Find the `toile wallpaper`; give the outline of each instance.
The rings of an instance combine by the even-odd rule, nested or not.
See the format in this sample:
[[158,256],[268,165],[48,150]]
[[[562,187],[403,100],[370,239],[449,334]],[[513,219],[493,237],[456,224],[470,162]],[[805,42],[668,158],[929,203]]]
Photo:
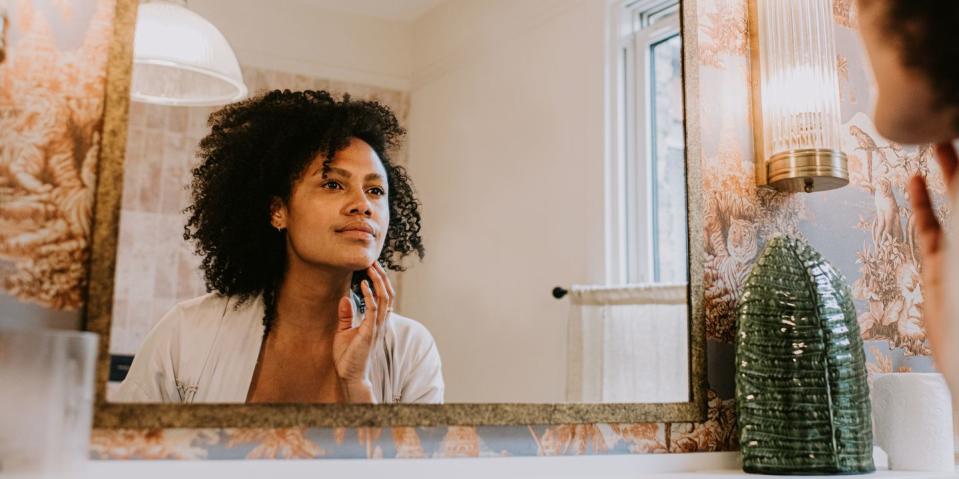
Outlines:
[[45,309],[57,311],[79,311],[83,305],[91,214],[104,101],[107,53],[111,36],[115,1],[109,0],[58,1],[15,0],[5,3],[5,28],[1,28],[0,49],[4,50],[0,71],[0,293]]
[[[914,224],[904,188],[908,175],[927,173],[942,205],[944,185],[928,149],[904,147],[880,138],[868,117],[872,97],[867,60],[855,32],[854,0],[834,0],[841,85],[844,147],[850,158],[852,183],[841,190],[810,195],[783,195],[760,190],[754,186],[746,26],[746,0],[699,0],[700,117],[705,207],[707,337],[709,365],[709,415],[706,423],[612,424],[488,427],[94,430],[91,456],[103,459],[152,459],[455,457],[525,455],[665,453],[737,449],[732,380],[733,313],[743,281],[765,242],[774,234],[786,233],[804,237],[849,278],[853,287],[871,373],[932,370],[921,321],[922,301]],[[13,3],[12,31],[0,69],[0,261],[0,286],[6,294],[53,309],[82,308],[83,278],[98,137],[102,114],[103,80],[113,2],[109,0],[60,1],[20,0]],[[180,119],[168,111],[163,128]],[[182,141],[192,141],[194,132],[185,126]],[[130,194],[145,194],[134,187]]]

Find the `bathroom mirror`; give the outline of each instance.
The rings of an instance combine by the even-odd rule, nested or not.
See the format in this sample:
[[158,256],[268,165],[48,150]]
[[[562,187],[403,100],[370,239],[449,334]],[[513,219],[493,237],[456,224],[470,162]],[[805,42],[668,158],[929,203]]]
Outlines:
[[[95,214],[87,328],[102,334],[96,417],[97,427],[231,427],[551,424],[597,422],[699,421],[705,417],[705,372],[702,297],[702,232],[697,111],[696,59],[694,27],[695,1],[666,1],[348,0],[190,0],[188,8],[214,25],[230,43],[251,98],[276,89],[328,91],[334,98],[376,102],[388,108],[407,133],[400,144],[387,150],[391,163],[406,168],[419,204],[424,259],[405,258],[405,272],[387,272],[396,296],[386,332],[387,368],[410,367],[374,404],[345,404],[341,401],[250,403],[261,360],[263,302],[248,303],[246,343],[229,343],[211,360],[211,342],[198,347],[181,328],[170,334],[171,315],[183,329],[197,325],[184,301],[209,301],[202,254],[184,237],[195,167],[205,160],[197,147],[210,130],[208,119],[219,107],[170,106],[129,101],[134,17],[127,18],[129,45],[115,46]],[[156,364],[139,372],[165,383],[149,385],[160,395],[124,393],[123,383],[140,356]],[[404,356],[403,331],[416,332],[417,354]],[[164,350],[143,346],[164,331]],[[213,332],[223,342],[238,321]],[[428,393],[410,393],[413,381],[425,382]],[[354,326],[365,311],[353,301]],[[187,369],[199,371],[205,379],[185,379]],[[230,394],[207,394],[218,387],[235,390]]]

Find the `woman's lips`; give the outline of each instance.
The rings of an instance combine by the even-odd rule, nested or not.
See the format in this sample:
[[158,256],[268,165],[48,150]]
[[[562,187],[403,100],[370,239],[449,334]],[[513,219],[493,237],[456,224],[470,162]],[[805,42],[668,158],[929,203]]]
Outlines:
[[338,233],[352,239],[365,240],[369,241],[374,238],[373,234],[365,231],[359,230],[349,230],[341,231]]

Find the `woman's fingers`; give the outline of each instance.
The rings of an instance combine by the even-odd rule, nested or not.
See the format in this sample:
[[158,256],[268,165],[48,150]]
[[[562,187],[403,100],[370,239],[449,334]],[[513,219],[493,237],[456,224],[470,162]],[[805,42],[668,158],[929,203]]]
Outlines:
[[953,144],[949,142],[936,144],[934,150],[936,158],[941,168],[947,189],[951,192],[953,191],[956,175],[957,168],[959,168],[959,157]]
[[361,281],[361,292],[363,293],[367,311],[366,317],[360,327],[361,329],[364,328],[363,333],[368,334],[370,339],[375,337],[376,320],[370,321],[368,320],[371,314],[373,318],[376,318],[378,314],[378,306],[375,302],[372,291],[367,280]]
[[926,257],[937,252],[941,245],[942,229],[935,212],[924,178],[920,176],[914,176],[909,183],[909,190],[912,208],[916,222],[917,234],[922,255]]
[[395,301],[395,293],[388,276],[387,273],[383,267],[379,262],[375,262],[374,264],[382,275],[388,292],[391,300],[390,303],[390,308],[392,308]]
[[392,302],[392,297],[386,284],[389,280],[376,268],[372,266],[368,270],[368,274],[372,280],[375,289],[377,294],[377,299],[379,307],[379,313],[375,316],[377,323],[382,323],[389,312]]

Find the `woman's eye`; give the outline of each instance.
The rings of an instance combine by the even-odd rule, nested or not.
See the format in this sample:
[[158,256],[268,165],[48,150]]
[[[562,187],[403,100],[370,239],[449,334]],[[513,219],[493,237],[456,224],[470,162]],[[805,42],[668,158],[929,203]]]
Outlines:
[[[327,189],[340,188],[341,186],[338,182],[334,181],[329,181],[325,183],[323,183],[322,187]],[[331,188],[330,184],[331,185],[333,186]]]
[[382,188],[378,187],[373,187],[375,188],[371,188],[370,191],[379,196],[381,196],[385,195],[385,191]]

